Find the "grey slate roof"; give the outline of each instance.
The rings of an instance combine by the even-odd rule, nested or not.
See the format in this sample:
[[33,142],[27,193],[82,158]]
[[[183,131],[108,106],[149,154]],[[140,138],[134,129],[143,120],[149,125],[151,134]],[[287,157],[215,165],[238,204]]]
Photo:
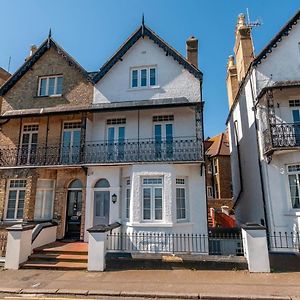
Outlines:
[[13,110],[5,112],[4,114],[0,116],[0,119],[4,119],[23,116],[26,117],[56,114],[72,113],[87,112],[97,112],[116,111],[116,110],[120,111],[145,109],[158,108],[171,107],[175,107],[203,105],[203,102],[190,102],[185,96],[180,98],[171,98],[159,99],[145,100],[127,101],[119,102],[103,103],[93,104],[86,106],[62,106],[46,108],[25,109],[21,110]]

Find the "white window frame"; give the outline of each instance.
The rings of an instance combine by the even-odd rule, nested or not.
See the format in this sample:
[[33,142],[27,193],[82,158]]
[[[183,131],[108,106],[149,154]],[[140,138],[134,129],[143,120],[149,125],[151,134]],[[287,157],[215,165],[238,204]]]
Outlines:
[[[130,89],[142,89],[157,88],[158,86],[158,79],[157,66],[153,65],[149,66],[144,66],[134,67],[130,69]],[[150,84],[150,69],[155,69],[155,84],[153,85]],[[141,71],[146,69],[146,85],[144,86],[141,85],[142,80],[141,75]],[[133,75],[133,71],[137,71],[137,85],[135,88],[132,84]]]
[[[54,202],[55,194],[55,180],[49,179],[38,179],[38,181],[52,181],[53,183],[53,187],[51,188],[47,188],[43,187],[43,188],[38,186],[38,182],[37,181],[36,196],[38,191],[43,191],[42,208],[42,216],[41,218],[37,218],[35,212],[34,213],[34,220],[51,220],[53,217]],[[52,191],[53,193],[52,198],[51,213],[51,217],[46,219],[45,216],[45,208],[46,192],[48,191]]]
[[[290,189],[289,179],[289,175],[296,175],[297,182],[297,186],[299,195],[300,197],[300,162],[299,164],[295,164],[289,165],[286,166],[287,174],[286,180],[287,182],[287,186],[289,198],[289,204],[288,204],[291,210],[295,211],[300,210],[300,206],[299,208],[293,208],[292,201],[292,197]],[[299,170],[290,171],[289,172],[289,167],[295,167]]]
[[[176,218],[177,222],[180,222],[188,220],[188,203],[187,186],[187,179],[182,177],[178,177],[177,179],[176,177],[176,189],[175,193],[176,203]],[[185,208],[184,206],[185,212],[185,218],[178,218],[177,211],[177,189],[184,189],[184,194],[185,198],[184,200]],[[180,183],[179,181],[181,180],[182,182]]]
[[207,186],[207,197],[211,199],[212,197],[213,199],[213,187],[211,186]]
[[[159,223],[163,222],[164,218],[164,181],[163,177],[159,176],[150,176],[148,177],[143,177],[141,178],[142,182],[141,196],[142,200],[142,213],[141,220],[146,223]],[[162,213],[162,218],[160,219],[155,219],[155,199],[154,192],[155,188],[161,188],[162,196],[162,209],[161,207]],[[150,188],[151,191],[150,196],[150,219],[144,219],[144,189],[148,189],[146,188]],[[144,179],[160,179],[162,183],[144,183]]]
[[[39,77],[38,92],[38,96],[41,97],[57,97],[62,96],[62,93],[58,94],[57,91],[57,78],[63,78],[63,76],[61,75],[52,75],[50,76],[43,76]],[[49,79],[51,78],[55,78],[54,87],[54,94],[49,95]],[[41,95],[41,83],[43,79],[46,79],[46,95]]]
[[[18,178],[16,179],[10,179],[8,180],[6,196],[5,215],[5,220],[23,220],[24,216],[25,201],[26,197],[27,180],[28,179],[22,178]],[[14,218],[7,218],[8,202],[9,196],[9,192],[11,191],[17,191],[16,195],[15,208],[14,214]],[[23,210],[23,214],[22,218],[17,218],[17,214],[19,199],[19,194],[21,190],[23,190],[25,191],[24,202]],[[24,180],[26,183],[25,182],[25,187],[10,187],[12,181],[18,181],[20,180]]]

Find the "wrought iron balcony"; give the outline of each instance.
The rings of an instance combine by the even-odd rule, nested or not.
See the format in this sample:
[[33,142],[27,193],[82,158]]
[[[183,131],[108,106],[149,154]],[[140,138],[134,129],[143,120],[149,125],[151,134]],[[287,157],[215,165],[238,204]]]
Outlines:
[[300,124],[296,123],[286,123],[280,124],[270,125],[270,129],[268,129],[263,132],[264,140],[264,151],[266,155],[276,150],[292,149],[296,147],[300,147]]
[[178,162],[196,161],[203,161],[201,148],[203,143],[194,137],[183,137],[166,140],[158,141],[154,139],[126,140],[119,142],[87,142],[80,146],[66,146],[62,145],[42,146],[35,145],[27,146],[22,146],[15,148],[0,148],[0,167],[35,166],[70,165],[109,164],[118,163],[149,162],[180,161]]

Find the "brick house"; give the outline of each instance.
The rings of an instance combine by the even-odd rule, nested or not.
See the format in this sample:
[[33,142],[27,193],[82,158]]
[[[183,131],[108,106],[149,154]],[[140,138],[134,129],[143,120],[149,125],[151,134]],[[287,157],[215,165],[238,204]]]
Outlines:
[[[76,179],[80,179],[82,183],[82,198],[85,192],[86,172],[81,166],[56,166],[57,157],[61,148],[61,140],[67,147],[68,139],[72,138],[74,143],[80,144],[80,139],[75,141],[75,137],[79,136],[84,137],[85,131],[84,125],[90,114],[82,112],[82,107],[87,107],[92,103],[93,85],[88,73],[56,43],[50,36],[35,51],[31,51],[31,56],[27,58],[25,62],[1,88],[1,124],[0,141],[2,149],[1,153],[0,190],[0,220],[5,220],[5,224],[21,220],[25,222],[56,218],[59,222],[57,237],[61,238],[65,235],[66,221],[64,215],[69,184]],[[84,219],[81,221],[81,234],[83,233]],[[82,209],[84,212],[84,201]]]
[[226,131],[206,140],[205,143],[206,152],[205,153],[206,175],[206,186],[208,202],[208,208],[213,208],[218,209],[222,206],[227,206],[232,209],[232,184],[231,177],[230,154],[229,150],[228,135]]
[[0,161],[0,219],[5,223],[53,220],[58,221],[57,238],[88,240],[87,229],[98,224],[122,223],[122,232],[145,232],[172,233],[191,232],[207,234],[207,218],[203,161],[202,74],[197,65],[198,41],[192,37],[187,42],[187,59],[177,52],[148,27],[142,24],[97,72],[87,72],[49,36],[40,47],[31,49],[31,55],[21,67],[0,89],[1,102]]

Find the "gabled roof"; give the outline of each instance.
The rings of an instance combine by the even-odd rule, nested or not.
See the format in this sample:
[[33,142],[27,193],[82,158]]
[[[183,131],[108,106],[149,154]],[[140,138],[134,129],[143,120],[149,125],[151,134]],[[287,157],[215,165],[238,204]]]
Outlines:
[[275,36],[266,46],[255,58],[253,61],[254,66],[261,63],[263,59],[266,59],[269,53],[270,53],[274,50],[272,49],[277,47],[278,43],[282,41],[283,37],[288,36],[294,26],[298,24],[298,22],[300,19],[300,9],[281,29]]
[[0,89],[0,96],[2,96],[16,84],[28,70],[30,70],[35,63],[52,47],[56,49],[59,54],[67,61],[69,65],[75,67],[78,71],[82,73],[87,80],[92,81],[86,70],[72,57],[60,46],[53,40],[50,35],[40,46],[32,56],[27,59],[24,63],[10,78]]
[[201,81],[203,74],[200,70],[193,65],[184,57],[177,51],[168,44],[153,31],[148,27],[146,25],[142,24],[125,42],[117,51],[100,69],[98,73],[94,78],[94,82],[97,83],[100,79],[104,77],[107,72],[120,60],[122,60],[122,58],[133,45],[141,38],[146,36],[150,39],[165,51],[166,55],[171,55],[173,58],[193,75]]
[[209,147],[206,152],[206,155],[211,156],[209,157],[220,156],[228,156],[230,155],[228,139],[228,134],[226,131],[225,133],[221,133],[209,139],[209,140],[207,141],[212,143]]

